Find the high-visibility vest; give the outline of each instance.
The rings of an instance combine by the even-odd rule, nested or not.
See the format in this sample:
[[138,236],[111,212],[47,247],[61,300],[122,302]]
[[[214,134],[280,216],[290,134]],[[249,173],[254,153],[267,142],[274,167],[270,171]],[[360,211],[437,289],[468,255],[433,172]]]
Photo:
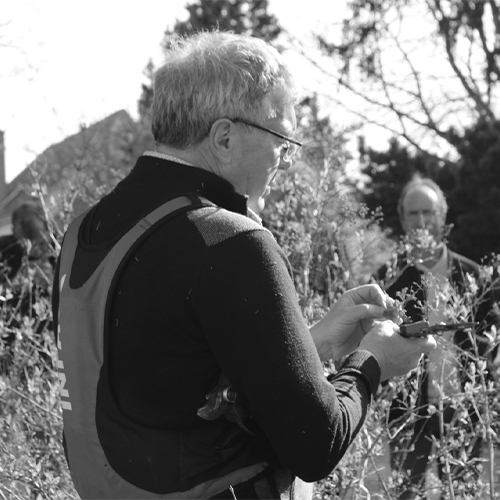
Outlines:
[[[58,333],[59,374],[61,381],[61,398],[63,413],[65,448],[72,479],[79,495],[84,498],[138,498],[142,499],[163,498],[208,498],[234,485],[253,477],[264,468],[264,464],[258,463],[229,472],[222,471],[221,477],[194,486],[187,491],[160,494],[142,489],[132,484],[119,475],[109,463],[100,442],[96,422],[96,411],[98,388],[105,355],[104,339],[107,304],[112,294],[114,280],[130,254],[145,234],[167,220],[194,207],[190,197],[180,197],[169,201],[142,219],[112,247],[86,282],[77,288],[70,286],[70,276],[78,244],[78,234],[86,213],[75,219],[66,232],[60,256],[59,287],[60,291]],[[130,428],[123,426],[124,436],[127,431],[135,432],[131,421]],[[121,423],[116,421],[118,437]],[[175,432],[171,431],[173,440],[177,439]]]

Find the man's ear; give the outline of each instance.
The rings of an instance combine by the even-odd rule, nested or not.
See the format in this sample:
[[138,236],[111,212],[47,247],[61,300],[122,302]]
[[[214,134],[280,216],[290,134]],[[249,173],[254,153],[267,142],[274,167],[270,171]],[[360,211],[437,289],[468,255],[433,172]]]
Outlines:
[[222,118],[215,121],[212,125],[209,136],[210,146],[213,154],[221,161],[228,163],[232,157],[234,146],[234,139],[235,141],[234,132],[235,132],[234,125],[229,119]]

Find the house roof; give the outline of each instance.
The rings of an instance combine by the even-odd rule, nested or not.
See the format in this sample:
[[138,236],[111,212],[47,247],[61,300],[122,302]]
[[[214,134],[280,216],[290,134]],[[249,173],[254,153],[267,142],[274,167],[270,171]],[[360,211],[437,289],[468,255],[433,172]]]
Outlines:
[[39,171],[45,176],[44,183],[50,184],[57,183],[61,170],[70,166],[79,167],[78,162],[91,150],[101,147],[101,154],[108,159],[116,145],[113,140],[119,135],[128,129],[132,129],[134,122],[128,113],[124,110],[120,110],[98,122],[87,127],[83,125],[79,132],[68,137],[62,141],[51,146],[43,152],[25,169],[8,184],[6,192],[6,198],[21,185],[31,185],[33,178],[32,170]]
[[79,175],[83,172],[89,172],[96,177],[96,186],[115,175],[117,169],[128,170],[131,166],[130,146],[134,139],[137,125],[125,110],[120,110],[98,122],[88,126],[82,126],[80,131],[51,146],[44,151],[25,169],[6,186],[5,195],[0,202],[0,234],[6,220],[10,220],[10,214],[21,203],[30,197],[34,180],[38,178],[45,190],[45,195],[54,195],[74,186]]

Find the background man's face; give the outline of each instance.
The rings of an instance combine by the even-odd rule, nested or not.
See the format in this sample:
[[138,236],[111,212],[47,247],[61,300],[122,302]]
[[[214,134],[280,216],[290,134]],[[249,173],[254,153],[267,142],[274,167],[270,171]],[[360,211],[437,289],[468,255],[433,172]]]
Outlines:
[[444,217],[439,206],[439,201],[438,196],[430,187],[424,186],[418,186],[407,193],[403,203],[403,218],[402,222],[403,228],[407,234],[415,231],[419,229],[426,229],[439,243],[442,238],[444,223]]

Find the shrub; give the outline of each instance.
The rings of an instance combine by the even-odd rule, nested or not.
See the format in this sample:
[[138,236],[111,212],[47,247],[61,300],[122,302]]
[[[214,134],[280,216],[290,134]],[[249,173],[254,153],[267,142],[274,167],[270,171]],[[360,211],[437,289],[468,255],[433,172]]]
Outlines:
[[[51,323],[50,289],[52,285],[50,271],[36,263],[28,263],[11,286],[0,289],[0,324],[4,333],[16,339],[9,348],[8,341],[0,342],[0,416],[2,439],[0,458],[0,499],[78,499],[70,478],[61,444],[62,414],[58,396],[57,355]],[[345,290],[365,282],[393,247],[378,227],[379,214],[370,212],[356,202],[355,194],[342,179],[342,171],[325,161],[322,167],[305,176],[303,171],[280,177],[263,215],[264,223],[272,232],[289,257],[300,303],[305,316],[311,324],[320,318]],[[407,391],[406,379],[402,377],[391,381],[379,391],[362,431],[342,461],[329,477],[317,484],[315,494],[317,499],[396,499],[397,480],[387,469],[387,443],[389,435],[397,431],[386,424],[391,395],[399,391]],[[495,452],[498,441],[499,403],[498,398],[499,374],[491,369],[488,376],[486,360],[472,354],[467,369],[472,373],[466,390],[456,398],[457,418],[468,421],[470,405],[478,408],[481,418],[472,431],[484,436],[489,462],[467,464],[467,470],[490,467],[492,477],[498,467]],[[63,234],[73,216],[71,202],[79,188],[74,186],[66,201],[58,202],[58,207],[46,206],[55,254]],[[445,498],[493,498],[492,485],[484,472],[471,491],[454,491],[453,478],[449,474],[442,487]],[[452,439],[436,442],[435,458],[449,464],[467,448],[471,436],[463,432]],[[480,301],[477,284],[471,279],[467,294],[452,298],[454,319],[464,320],[463,312],[477,307]],[[484,292],[498,289],[499,259],[493,257],[483,265]],[[410,398],[404,419],[413,419],[415,400]],[[495,326],[488,330],[492,347],[499,345]],[[334,370],[333,364],[325,364],[325,373]],[[43,189],[35,183],[35,191],[43,194]],[[416,380],[422,375],[417,369]]]
[[57,371],[57,354],[52,330],[50,294],[51,276],[38,262],[30,262],[26,260],[19,274],[15,277],[11,286],[0,287],[0,300],[3,304],[0,310],[0,326],[4,335],[0,344],[0,420],[1,424],[0,481],[0,499],[65,499],[78,498],[73,488],[67,467],[61,442],[62,428],[62,413],[59,401],[59,381]]

